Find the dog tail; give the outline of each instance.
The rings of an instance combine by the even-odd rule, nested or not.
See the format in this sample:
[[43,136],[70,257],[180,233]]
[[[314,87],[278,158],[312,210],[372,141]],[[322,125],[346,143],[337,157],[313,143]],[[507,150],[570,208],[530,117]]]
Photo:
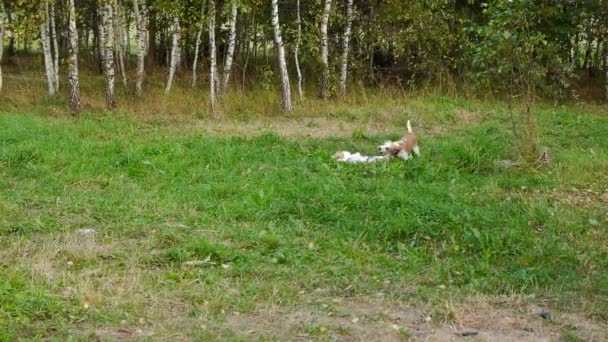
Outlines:
[[407,125],[408,133],[413,133],[412,127],[409,119],[407,122]]

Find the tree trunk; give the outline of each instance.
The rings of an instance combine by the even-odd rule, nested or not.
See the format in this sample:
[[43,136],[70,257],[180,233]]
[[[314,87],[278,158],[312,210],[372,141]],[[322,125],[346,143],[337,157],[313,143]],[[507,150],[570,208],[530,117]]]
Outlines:
[[115,11],[111,25],[113,24],[114,29],[115,33],[114,37],[118,66],[119,71],[121,75],[123,85],[127,90],[128,86],[124,60],[125,47],[124,42],[124,27],[125,23],[123,20],[123,16],[120,10],[120,7],[116,1],[115,4]]
[[103,75],[105,73],[106,61],[106,24],[107,18],[106,20],[107,15],[105,13],[105,8],[102,4],[98,9],[98,39],[100,63],[100,71]]
[[352,20],[353,0],[347,0],[346,19],[347,20],[343,40],[343,50],[341,60],[340,86],[340,89],[342,96],[346,96],[346,87],[348,67],[349,44],[351,32]]
[[67,4],[69,13],[68,31],[70,47],[69,52],[69,79],[70,101],[70,107],[72,111],[76,113],[80,112],[82,107],[79,86],[78,54],[78,34],[76,24],[76,17],[74,4],[74,0],[68,0]]
[[165,93],[169,93],[172,87],[174,76],[176,71],[177,65],[179,58],[179,51],[180,29],[179,18],[174,15],[173,22],[172,45],[170,59],[170,64],[168,77],[165,90]]
[[233,0],[231,7],[231,16],[228,23],[229,29],[229,36],[228,49],[226,54],[223,73],[222,88],[221,92],[225,93],[227,89],[231,72],[233,58],[234,54],[236,37],[236,25],[237,15],[238,11],[237,2]]
[[201,19],[200,28],[198,32],[197,32],[194,55],[192,71],[192,87],[196,87],[197,77],[197,67],[199,55],[199,50],[202,39],[203,25],[204,27],[203,23],[205,8],[205,3],[204,0],[201,9]]
[[321,61],[323,70],[322,71],[320,89],[320,98],[324,99],[328,96],[330,85],[330,76],[328,60],[328,24],[331,7],[331,0],[324,0],[324,7],[322,15],[321,28],[320,27],[321,35],[320,39]]
[[53,64],[55,83],[55,89],[58,90],[59,88],[59,52],[57,34],[55,18],[55,5],[54,1],[50,1],[50,17],[51,31],[53,47]]
[[55,94],[56,90],[56,82],[54,72],[54,67],[53,60],[51,52],[51,44],[49,34],[49,27],[50,23],[49,12],[49,3],[45,1],[43,11],[43,18],[42,22],[40,26],[41,34],[41,42],[43,51],[45,67],[46,74],[47,78],[48,88],[48,94],[51,96]]
[[288,71],[287,68],[284,48],[281,33],[281,29],[279,21],[278,4],[278,0],[271,0],[272,12],[272,23],[274,30],[274,35],[280,72],[281,82],[283,111],[290,112],[292,111],[291,94]]
[[196,85],[197,79],[197,68],[199,53],[199,48],[201,43],[202,33],[202,27],[198,30],[196,38],[194,56],[192,70],[192,85],[193,89]]
[[103,16],[104,36],[101,37],[105,44],[105,69],[107,85],[106,94],[106,107],[110,110],[114,109],[116,105],[115,100],[114,85],[115,81],[114,58],[114,46],[113,17],[113,8],[110,0],[104,0],[104,11]]
[[0,2],[0,93],[2,90],[3,84],[2,63],[3,54],[4,46],[5,26],[5,13],[4,2]]
[[137,27],[137,68],[136,72],[137,76],[136,83],[136,96],[141,96],[143,93],[143,84],[145,76],[145,43],[146,33],[145,20],[143,15],[140,11],[139,6],[139,0],[133,0],[134,7],[134,11],[135,19]]
[[294,59],[296,68],[298,85],[298,93],[301,101],[303,97],[302,84],[302,75],[299,63],[299,50],[301,42],[302,31],[301,26],[300,0],[297,0],[296,14],[297,18],[297,35],[294,52]]
[[208,15],[210,54],[210,108],[212,116],[216,118],[216,84],[217,76],[216,53],[215,30],[215,0],[208,0]]

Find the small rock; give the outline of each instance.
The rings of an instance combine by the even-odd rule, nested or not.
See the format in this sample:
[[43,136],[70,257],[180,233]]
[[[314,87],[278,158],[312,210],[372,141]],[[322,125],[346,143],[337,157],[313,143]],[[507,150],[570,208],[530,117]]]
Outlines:
[[66,261],[68,262],[66,263],[68,267],[72,267],[74,264],[71,260],[70,261]]
[[425,322],[427,322],[427,323],[432,321],[432,319],[430,315],[425,318]]
[[359,318],[358,317],[355,317],[351,320],[353,324],[354,322],[355,324],[359,322]]
[[76,233],[82,236],[90,236],[95,234],[97,230],[94,228],[81,228],[76,231]]

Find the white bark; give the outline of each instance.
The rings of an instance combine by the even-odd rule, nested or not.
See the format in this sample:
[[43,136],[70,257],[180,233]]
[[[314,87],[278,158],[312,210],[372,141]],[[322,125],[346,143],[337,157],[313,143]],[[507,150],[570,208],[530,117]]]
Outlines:
[[50,19],[51,31],[53,47],[53,63],[54,73],[55,89],[58,90],[59,88],[59,56],[58,43],[56,26],[55,19],[55,3],[51,0],[50,3]]
[[217,76],[216,53],[215,30],[215,0],[208,0],[208,19],[209,33],[210,55],[210,108],[212,116],[216,118],[216,92]]
[[118,68],[121,75],[122,81],[125,88],[128,88],[124,59],[125,46],[124,43],[124,24],[125,26],[124,18],[120,10],[120,8],[117,2],[114,2],[115,7],[115,11],[112,22],[115,32],[114,38],[115,44],[116,55],[118,64]]
[[321,25],[320,29],[321,33],[320,41],[321,59],[322,66],[323,68],[321,78],[320,97],[323,99],[327,97],[329,90],[329,84],[330,80],[328,58],[329,53],[328,50],[328,26],[329,18],[331,7],[331,0],[324,0],[324,7],[322,15]]
[[51,96],[55,94],[56,90],[56,82],[54,72],[54,67],[53,60],[51,52],[51,44],[49,34],[49,27],[50,23],[49,12],[49,6],[48,2],[44,2],[43,13],[43,18],[42,22],[40,26],[41,34],[41,40],[44,58],[45,68],[48,86],[48,94]]
[[349,43],[350,39],[352,23],[353,0],[347,0],[346,19],[347,20],[343,40],[343,50],[341,58],[340,86],[340,90],[342,95],[346,95],[346,87],[348,67]]
[[134,11],[135,19],[137,27],[137,68],[136,72],[137,76],[136,83],[136,95],[140,97],[143,93],[143,84],[145,76],[144,68],[145,66],[145,51],[146,45],[145,41],[146,37],[146,29],[144,16],[140,13],[139,4],[139,0],[133,0],[134,7]]
[[200,45],[202,41],[203,23],[204,14],[205,10],[205,2],[203,2],[201,9],[201,22],[199,31],[197,33],[195,48],[194,58],[192,70],[192,87],[196,87],[197,77],[197,68],[198,64],[199,52]]
[[197,79],[197,69],[199,54],[199,48],[201,43],[202,33],[202,27],[197,33],[195,47],[194,57],[192,69],[192,85],[193,89],[196,85]]
[[180,58],[179,44],[180,36],[180,29],[179,18],[176,16],[174,16],[173,21],[172,46],[171,51],[169,72],[167,81],[165,89],[165,93],[169,93],[172,87],[173,82],[175,74],[177,68],[177,64]]
[[298,93],[301,101],[303,97],[302,84],[302,75],[299,63],[299,47],[300,49],[302,31],[301,26],[300,4],[300,0],[297,0],[296,17],[297,15],[297,35],[295,47],[294,52],[294,58],[296,69],[297,75],[298,89]]
[[279,21],[278,4],[278,0],[271,0],[272,20],[272,25],[274,29],[274,33],[275,43],[277,50],[278,62],[280,71],[282,95],[282,100],[283,110],[286,112],[292,112],[291,94],[288,71],[287,68],[284,48],[281,33],[281,29]]
[[2,65],[3,51],[4,47],[5,25],[5,21],[6,23],[5,17],[4,2],[0,2],[0,91],[2,91],[3,83]]
[[68,0],[67,4],[69,13],[68,31],[69,37],[69,79],[70,101],[70,107],[73,112],[80,112],[82,107],[79,86],[78,54],[78,34],[76,24],[76,17],[74,4],[74,0]]
[[228,49],[224,66],[222,85],[222,93],[225,93],[227,89],[231,72],[233,57],[235,48],[236,34],[236,25],[237,15],[238,11],[237,2],[233,0],[231,10],[231,16],[228,23],[229,29],[229,38]]
[[102,68],[105,73],[106,59],[105,55],[106,51],[106,41],[105,43],[106,35],[106,19],[105,8],[102,4],[98,9],[98,16],[100,19],[98,22],[99,46],[99,50]]
[[104,10],[103,17],[104,35],[103,40],[105,44],[105,71],[107,84],[106,95],[106,106],[109,110],[116,108],[115,100],[114,85],[115,81],[114,58],[114,32],[112,22],[113,24],[113,8],[110,0],[104,0]]

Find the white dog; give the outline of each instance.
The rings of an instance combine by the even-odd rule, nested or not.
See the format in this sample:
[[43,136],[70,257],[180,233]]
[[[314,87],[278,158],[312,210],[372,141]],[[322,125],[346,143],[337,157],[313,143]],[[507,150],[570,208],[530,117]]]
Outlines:
[[334,154],[334,158],[339,161],[353,164],[358,163],[369,163],[381,161],[388,161],[389,157],[385,155],[381,156],[365,156],[360,154],[359,152],[355,153],[351,153],[347,151],[339,151]]

